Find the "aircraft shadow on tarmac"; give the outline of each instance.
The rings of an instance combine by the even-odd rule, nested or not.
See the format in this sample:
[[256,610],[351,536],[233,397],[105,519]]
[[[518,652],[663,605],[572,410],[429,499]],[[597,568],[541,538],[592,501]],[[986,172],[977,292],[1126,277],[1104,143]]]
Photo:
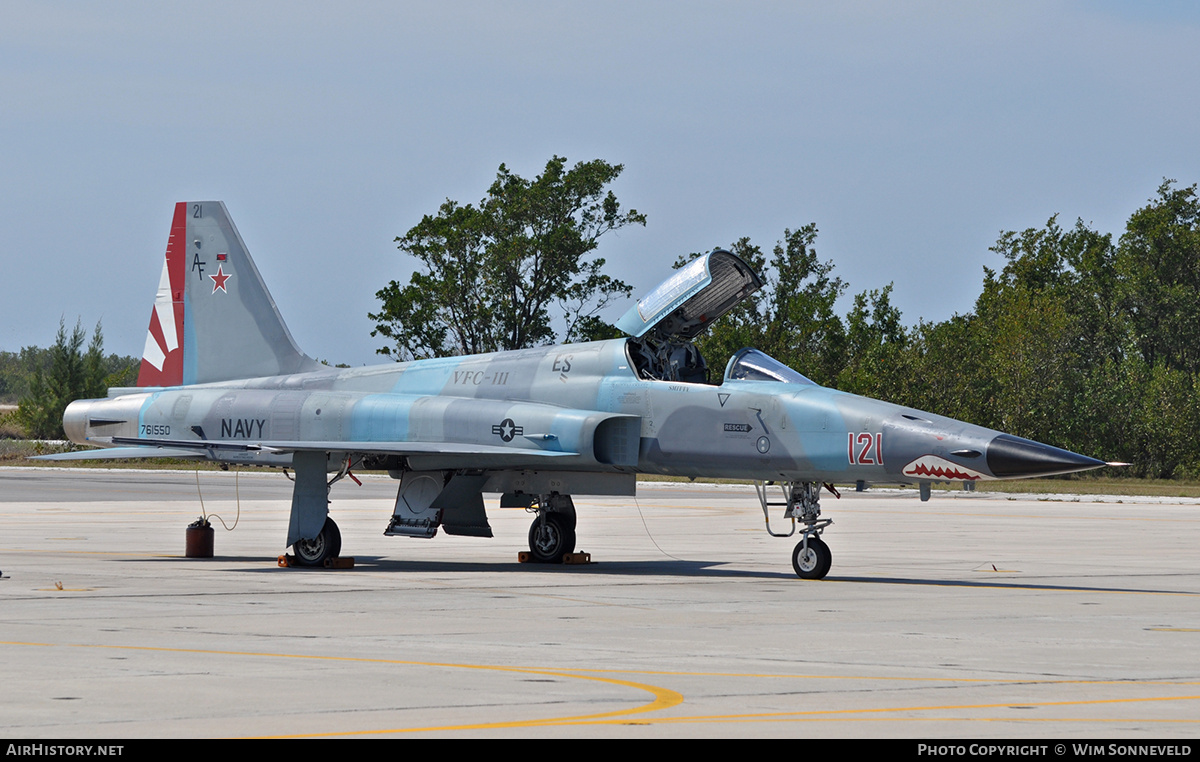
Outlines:
[[455,573],[484,573],[513,575],[527,573],[590,574],[611,574],[635,576],[654,574],[665,576],[699,578],[703,577],[796,580],[793,573],[723,568],[729,566],[727,561],[698,561],[669,559],[646,561],[597,562],[589,564],[546,564],[510,562],[465,562],[461,561],[405,560],[374,556],[356,555],[354,567],[346,570],[296,566],[284,569],[278,568],[276,557],[248,556],[217,556],[207,559],[186,559],[180,556],[162,556],[151,559],[121,559],[142,564],[147,561],[162,562],[199,561],[210,563],[262,564],[258,567],[232,570],[253,573],[280,573],[287,572],[317,574],[321,573],[332,574],[351,572],[385,573],[389,574],[420,573],[450,574]]
[[[526,573],[599,574],[638,577],[649,575],[690,578],[788,580],[800,586],[819,583],[797,582],[793,573],[729,568],[728,562],[669,559],[599,562],[584,565],[528,564],[508,562],[470,562],[425,560],[417,561],[358,555],[352,570],[292,567],[285,571],[300,573],[337,573],[345,571],[394,574],[413,573],[435,573],[440,575],[459,573],[483,573],[513,575]],[[1000,590],[1059,591],[1063,592],[1160,594],[1200,596],[1200,591],[1019,582],[1009,579],[992,581],[957,579],[934,579],[890,577],[829,576],[824,581],[875,585],[953,587]],[[282,573],[274,557],[250,556],[216,556],[204,561],[210,563],[262,563],[263,567],[237,570],[254,573]],[[151,560],[166,562],[186,560],[179,557],[160,557]]]

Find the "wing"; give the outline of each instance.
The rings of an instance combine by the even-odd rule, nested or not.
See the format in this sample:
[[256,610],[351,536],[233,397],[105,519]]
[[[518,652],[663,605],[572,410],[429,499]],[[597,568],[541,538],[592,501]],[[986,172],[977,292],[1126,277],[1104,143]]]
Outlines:
[[298,452],[321,452],[403,456],[422,459],[421,467],[455,467],[489,468],[526,466],[561,458],[578,457],[579,452],[447,442],[289,441],[242,442],[223,440],[186,440],[118,437],[99,437],[89,440],[101,445],[114,445],[93,450],[37,456],[35,460],[64,461],[167,458],[222,460],[243,460],[237,454],[254,454],[285,457],[270,460],[290,460],[289,455]]

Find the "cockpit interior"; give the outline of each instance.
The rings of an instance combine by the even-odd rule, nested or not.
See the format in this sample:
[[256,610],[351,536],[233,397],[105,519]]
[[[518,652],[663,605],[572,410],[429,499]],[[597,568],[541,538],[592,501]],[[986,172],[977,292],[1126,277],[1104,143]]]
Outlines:
[[727,251],[717,249],[688,263],[643,298],[617,322],[617,327],[629,335],[626,346],[631,366],[639,378],[675,382],[720,385],[726,380],[772,381],[786,383],[813,384],[809,379],[758,350],[750,348],[739,350],[728,362],[722,377],[713,378],[708,365],[693,341],[709,325],[763,285],[761,279],[742,259]]
[[814,383],[805,376],[757,349],[747,347],[736,352],[727,363],[724,374],[719,378],[712,378],[707,363],[693,342],[656,342],[650,339],[627,339],[627,352],[636,374],[640,379],[702,384],[719,385],[728,380],[762,381],[809,385]]

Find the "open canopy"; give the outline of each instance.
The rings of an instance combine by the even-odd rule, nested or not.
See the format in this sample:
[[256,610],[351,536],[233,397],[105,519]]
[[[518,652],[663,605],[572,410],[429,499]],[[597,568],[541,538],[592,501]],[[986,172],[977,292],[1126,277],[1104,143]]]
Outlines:
[[638,339],[653,332],[656,338],[688,341],[704,331],[709,325],[763,285],[761,279],[742,259],[727,251],[718,249],[693,260],[638,301],[615,325],[618,329]]

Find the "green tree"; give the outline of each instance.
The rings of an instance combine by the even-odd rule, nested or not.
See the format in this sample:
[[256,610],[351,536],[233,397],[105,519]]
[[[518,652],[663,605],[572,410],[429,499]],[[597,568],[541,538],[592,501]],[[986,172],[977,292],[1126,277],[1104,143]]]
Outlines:
[[396,241],[400,250],[418,260],[420,268],[405,286],[393,280],[376,294],[382,308],[368,317],[377,323],[372,335],[388,338],[392,342],[376,351],[399,360],[515,349],[549,343],[555,339],[554,319],[561,315],[565,342],[602,337],[612,331],[597,315],[614,298],[628,295],[632,287],[603,273],[604,258],[588,257],[604,234],[632,224],[645,225],[645,216],[635,210],[623,211],[609,186],[624,169],[600,160],[579,163],[567,170],[565,158],[554,156],[534,180],[523,179],[502,164],[485,198],[476,207],[447,200],[435,216],[427,216]]
[[[1004,258],[1005,266],[998,271],[985,267],[983,288],[972,313],[937,323],[921,323],[910,333],[910,343],[895,350],[892,367],[903,380],[890,400],[1080,451],[1111,452],[1111,448],[1095,447],[1116,425],[1092,413],[1092,395],[1109,390],[1089,383],[1097,367],[1119,367],[1123,361],[1126,331],[1116,303],[1112,237],[1095,231],[1080,222],[1065,231],[1052,216],[1044,227],[1002,233],[991,250]],[[873,393],[862,384],[888,385],[870,368],[856,390]]]
[[108,374],[103,349],[102,327],[97,324],[85,354],[83,347],[86,334],[78,321],[69,336],[65,327],[65,320],[61,319],[55,343],[49,350],[49,368],[44,368],[39,364],[33,371],[28,394],[20,400],[17,416],[19,422],[33,438],[63,438],[62,417],[67,405],[77,399],[103,397],[107,389]]
[[1200,424],[1200,404],[1197,397],[1198,383],[1196,374],[1170,367],[1160,362],[1152,367],[1148,375],[1148,383],[1141,387],[1142,413],[1136,432],[1139,443],[1141,469],[1146,475],[1164,478],[1196,475],[1200,459],[1200,451],[1197,446],[1196,433]]
[[986,339],[978,327],[978,319],[974,314],[957,315],[938,323],[922,321],[910,332],[911,340],[905,352],[905,363],[911,370],[904,378],[903,391],[892,401],[912,407],[983,425],[994,417],[990,404],[993,396],[990,390],[991,379],[985,371]]
[[[845,283],[833,274],[833,262],[820,260],[814,247],[818,229],[811,223],[796,230],[785,229],[784,238],[775,245],[768,263],[760,248],[745,238],[740,239],[728,249],[748,263],[763,279],[765,287],[736,306],[696,341],[697,345],[710,362],[722,362],[742,347],[753,346],[807,375],[818,383],[833,383],[843,363],[845,327],[834,309],[836,301],[845,288]],[[689,260],[681,257],[674,266],[680,267]]]
[[906,379],[910,374],[909,334],[902,324],[900,311],[889,302],[893,286],[889,284],[882,289],[856,294],[851,312],[847,315],[844,365],[837,375],[837,388],[843,391],[893,401],[903,399],[907,387]]
[[1120,277],[1119,290],[1121,306],[1131,323],[1136,347],[1149,366],[1163,365],[1193,373],[1200,371],[1200,261],[1200,201],[1197,197],[1197,185],[1177,189],[1172,181],[1166,179],[1158,189],[1157,196],[1131,216],[1119,243],[1115,268]]
[[81,393],[78,398],[94,399],[105,396],[107,389],[107,375],[103,350],[103,338],[100,324],[97,323],[83,360]]
[[[20,400],[16,416],[16,420],[24,429],[30,437],[38,439],[63,438],[61,410],[56,418],[55,413],[58,408],[58,400],[46,379],[43,371],[39,368],[34,372],[27,395]],[[61,408],[65,411],[65,405]]]
[[1061,443],[1066,446],[1079,431],[1080,392],[1085,372],[1077,350],[1078,322],[1066,303],[1053,292],[1015,288],[1002,294],[989,294],[980,311],[979,327],[987,332],[989,350],[983,367],[989,376],[991,418],[986,423],[1000,430],[1041,441]]

